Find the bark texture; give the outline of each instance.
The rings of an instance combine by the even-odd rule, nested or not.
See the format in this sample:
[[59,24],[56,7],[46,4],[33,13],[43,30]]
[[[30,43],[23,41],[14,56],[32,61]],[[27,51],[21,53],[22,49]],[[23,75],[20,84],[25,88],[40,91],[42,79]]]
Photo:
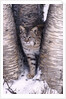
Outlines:
[[13,10],[16,23],[17,26],[20,26],[21,25],[25,27],[25,28],[30,30],[30,28],[32,28],[38,25],[38,24],[42,24],[44,22],[42,21],[43,15],[43,5],[41,4],[13,4],[12,7]]
[[5,81],[9,81],[14,79],[14,80],[18,78],[19,74],[19,64],[20,66],[19,62],[20,60],[19,59],[20,57],[18,48],[17,43],[17,39],[15,25],[13,17],[12,11],[11,7],[12,9],[12,5],[6,4],[4,4],[3,7],[3,73],[4,79]]
[[63,81],[63,5],[61,4],[54,4],[50,5],[50,6],[48,15],[45,29],[43,37],[42,47],[40,55],[40,60],[39,65],[42,72],[41,79],[46,80],[50,87],[55,89],[60,93],[62,93]]

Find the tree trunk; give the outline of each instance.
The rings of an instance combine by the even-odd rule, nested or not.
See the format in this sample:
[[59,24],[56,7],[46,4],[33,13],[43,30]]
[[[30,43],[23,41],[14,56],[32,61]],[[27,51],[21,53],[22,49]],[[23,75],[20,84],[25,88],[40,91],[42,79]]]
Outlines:
[[14,80],[18,78],[19,74],[19,67],[20,63],[19,62],[20,60],[19,59],[20,57],[18,48],[17,43],[17,39],[15,25],[12,12],[11,7],[13,5],[5,4],[3,6],[3,73],[4,79],[5,81],[9,81],[13,79],[14,79]]
[[43,38],[42,47],[40,55],[40,60],[39,65],[42,72],[41,78],[44,80],[46,80],[50,87],[57,90],[59,93],[62,93],[63,79],[63,5],[61,4],[54,4],[50,5],[47,19],[46,23],[45,32],[44,30],[45,34],[43,34]]

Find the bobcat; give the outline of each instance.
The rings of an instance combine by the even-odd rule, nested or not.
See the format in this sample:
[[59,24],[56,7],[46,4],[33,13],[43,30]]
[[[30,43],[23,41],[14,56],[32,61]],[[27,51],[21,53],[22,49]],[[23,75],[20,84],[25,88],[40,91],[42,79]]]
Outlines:
[[29,78],[33,78],[34,77],[36,72],[35,73],[36,69],[36,64],[37,60],[36,59],[36,55],[39,55],[40,46],[41,40],[41,34],[40,30],[38,26],[35,27],[30,30],[29,30],[28,34],[26,30],[23,26],[20,26],[20,37],[23,49],[25,54],[26,54],[29,66],[30,71],[28,75],[26,76]]

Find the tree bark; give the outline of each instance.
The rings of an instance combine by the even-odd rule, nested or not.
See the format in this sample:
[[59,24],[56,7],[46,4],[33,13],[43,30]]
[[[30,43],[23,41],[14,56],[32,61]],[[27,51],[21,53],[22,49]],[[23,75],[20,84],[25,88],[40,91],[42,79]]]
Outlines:
[[41,4],[13,4],[12,7],[13,11],[16,24],[17,28],[20,29],[18,27],[21,25],[27,29],[29,29],[29,30],[34,27],[38,25],[43,23],[42,19],[43,17],[43,5]]
[[17,43],[17,39],[15,25],[12,12],[11,8],[13,8],[11,6],[13,5],[5,4],[3,6],[3,72],[4,80],[7,82],[11,80],[14,80],[18,78],[19,74],[19,66],[20,66],[19,62],[20,60],[19,59],[20,57],[18,48]]
[[46,80],[50,87],[57,90],[59,93],[62,93],[63,81],[63,5],[61,4],[54,4],[50,5],[47,19],[46,24],[46,25],[43,36],[42,47],[40,55],[40,60],[39,65],[42,72],[41,79]]

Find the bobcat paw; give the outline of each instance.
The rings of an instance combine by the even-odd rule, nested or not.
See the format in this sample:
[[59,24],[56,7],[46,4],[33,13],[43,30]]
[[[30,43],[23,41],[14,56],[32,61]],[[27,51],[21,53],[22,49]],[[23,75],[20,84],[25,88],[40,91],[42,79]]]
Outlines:
[[34,77],[34,75],[32,75],[29,73],[28,75],[27,73],[27,78],[30,79]]

